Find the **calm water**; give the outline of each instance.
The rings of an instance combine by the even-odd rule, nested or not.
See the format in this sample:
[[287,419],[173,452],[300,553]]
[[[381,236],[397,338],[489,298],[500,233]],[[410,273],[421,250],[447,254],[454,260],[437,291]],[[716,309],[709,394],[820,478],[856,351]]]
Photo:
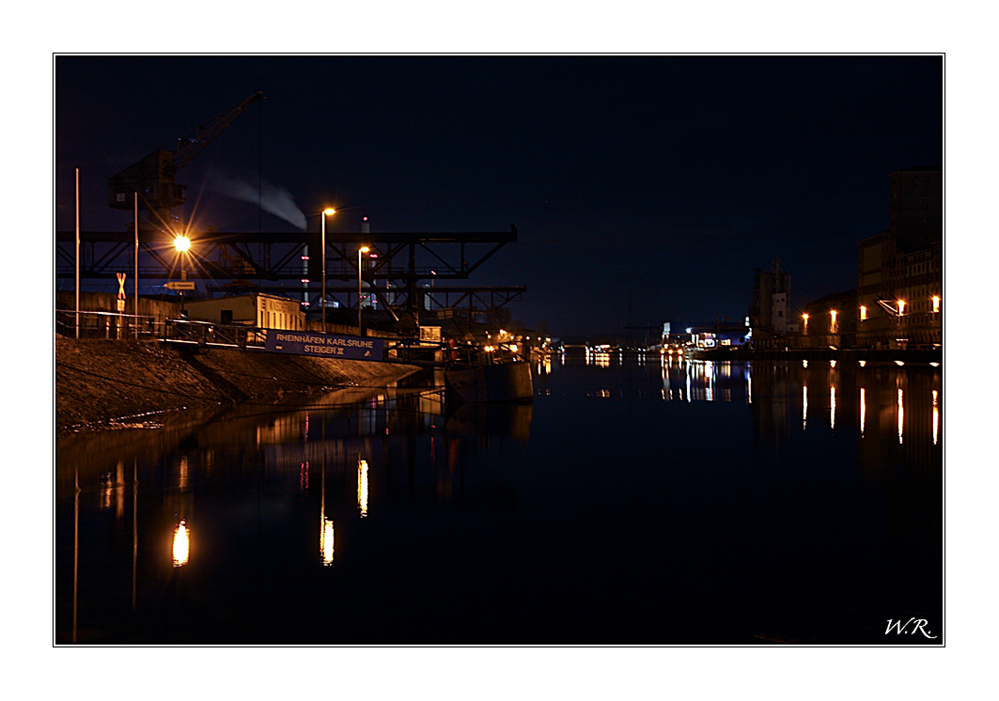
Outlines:
[[[56,642],[103,644],[751,644],[781,641],[803,644],[940,644],[943,640],[942,488],[943,398],[939,369],[884,366],[659,362],[571,359],[536,368],[533,406],[445,407],[439,394],[392,389],[309,398],[307,406],[246,405],[203,426],[128,430],[60,441],[56,451]],[[922,629],[885,633],[888,620],[925,619]]]

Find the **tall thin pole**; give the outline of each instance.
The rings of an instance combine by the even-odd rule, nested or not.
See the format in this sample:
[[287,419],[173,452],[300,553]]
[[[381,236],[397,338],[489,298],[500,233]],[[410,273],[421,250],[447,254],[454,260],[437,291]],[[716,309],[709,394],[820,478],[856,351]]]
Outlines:
[[80,236],[79,213],[79,169],[75,168],[75,253],[76,259],[75,282],[75,337],[79,340],[80,322]]
[[361,319],[362,309],[362,277],[361,273],[362,257],[362,249],[358,249],[358,335],[363,336]]
[[139,272],[138,263],[139,241],[138,208],[138,199],[137,190],[134,193],[134,231],[135,235],[134,256],[134,293],[135,337],[138,341],[139,332],[138,328],[139,324]]
[[321,215],[322,226],[321,227],[321,249],[322,285],[322,293],[321,306],[323,322],[323,334],[327,333],[326,296],[326,248],[325,241],[326,215],[325,209]]

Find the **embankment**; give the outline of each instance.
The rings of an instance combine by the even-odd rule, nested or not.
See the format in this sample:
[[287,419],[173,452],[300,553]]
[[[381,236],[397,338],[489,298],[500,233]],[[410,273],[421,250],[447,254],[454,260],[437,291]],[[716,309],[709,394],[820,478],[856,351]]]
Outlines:
[[176,349],[154,342],[65,339],[57,336],[55,350],[55,426],[58,433],[141,421],[143,417],[168,412],[209,410],[253,398],[276,397],[290,393],[307,393],[347,386],[386,386],[417,371],[414,366],[220,349]]

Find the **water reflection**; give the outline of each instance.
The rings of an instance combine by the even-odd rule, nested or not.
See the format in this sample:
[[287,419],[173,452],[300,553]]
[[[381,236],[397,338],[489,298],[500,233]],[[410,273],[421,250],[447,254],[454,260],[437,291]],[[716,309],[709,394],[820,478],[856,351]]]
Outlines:
[[[165,621],[191,606],[235,617],[239,607],[253,612],[247,623],[275,604],[261,594],[277,577],[302,578],[305,564],[293,555],[306,543],[313,566],[332,573],[331,565],[363,561],[366,523],[381,524],[404,504],[487,499],[493,504],[511,503],[517,492],[508,459],[527,446],[533,407],[444,406],[440,391],[392,390],[342,392],[275,405],[245,405],[208,424],[151,431],[80,435],[61,439],[57,447],[57,642],[110,642],[145,635],[132,627],[151,617]],[[273,564],[267,573],[254,568],[260,561]],[[199,641],[212,641],[211,632],[199,630]],[[183,625],[209,626],[209,616],[198,622]]]
[[357,482],[357,493],[358,507],[361,518],[367,517],[368,508],[368,465],[367,461],[363,459],[358,459]]
[[860,389],[860,409],[859,407],[860,415],[860,435],[863,436],[865,432],[866,404],[866,389],[862,386]]
[[808,402],[808,389],[807,385],[802,385],[802,430],[806,430],[807,426]]
[[[654,636],[679,629],[698,635],[738,628],[766,610],[782,621],[786,611],[815,611],[826,621],[828,609],[870,592],[933,588],[933,563],[925,564],[938,542],[943,413],[940,369],[867,364],[698,362],[668,356],[660,363],[586,364],[581,356],[574,365],[556,359],[538,382],[534,406],[446,405],[436,391],[360,390],[274,405],[246,405],[204,425],[73,437],[57,445],[56,634],[58,643],[476,643],[671,642]],[[665,598],[692,602],[688,629],[667,625],[688,614],[674,607],[651,615]],[[641,639],[600,638],[620,630],[641,631]],[[922,563],[923,572],[911,576],[907,568],[892,569],[901,561]],[[706,625],[700,615],[716,605],[725,609]],[[584,606],[595,613],[592,621],[577,620]],[[628,480],[619,481],[620,464],[628,465]]]
[[681,401],[685,402],[702,401],[719,401],[723,402],[744,401],[751,404],[752,399],[752,385],[749,367],[743,364],[720,361],[687,360],[679,356],[666,355],[660,366],[661,387],[659,395],[664,401]]
[[938,391],[934,389],[932,392],[932,433],[934,446],[938,443],[939,419]]
[[903,390],[898,387],[897,394],[897,424],[898,440],[899,444],[903,444],[904,414]]
[[172,552],[173,556],[173,567],[180,567],[188,564],[190,552],[190,535],[185,521],[181,519],[174,532]]

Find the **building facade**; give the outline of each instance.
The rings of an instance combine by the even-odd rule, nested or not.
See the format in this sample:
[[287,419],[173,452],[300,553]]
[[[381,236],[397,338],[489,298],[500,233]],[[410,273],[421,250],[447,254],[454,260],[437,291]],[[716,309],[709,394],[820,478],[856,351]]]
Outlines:
[[794,347],[814,349],[830,349],[851,348],[856,345],[857,317],[856,312],[857,290],[851,290],[829,295],[805,305],[802,311],[800,328],[802,341]]
[[942,206],[942,173],[938,167],[913,167],[891,174],[890,229],[859,241],[858,248],[857,334],[855,345],[866,348],[934,348],[942,345],[942,237],[943,229]]
[[205,321],[222,324],[233,324],[285,330],[305,330],[305,314],[301,310],[299,301],[277,296],[260,293],[251,294],[187,302],[186,309],[190,320]]
[[759,268],[754,269],[753,296],[749,314],[749,324],[752,330],[753,345],[759,348],[784,347],[783,338],[797,330],[796,320],[791,318],[791,275],[780,267],[780,259],[775,259],[770,272],[764,272]]

